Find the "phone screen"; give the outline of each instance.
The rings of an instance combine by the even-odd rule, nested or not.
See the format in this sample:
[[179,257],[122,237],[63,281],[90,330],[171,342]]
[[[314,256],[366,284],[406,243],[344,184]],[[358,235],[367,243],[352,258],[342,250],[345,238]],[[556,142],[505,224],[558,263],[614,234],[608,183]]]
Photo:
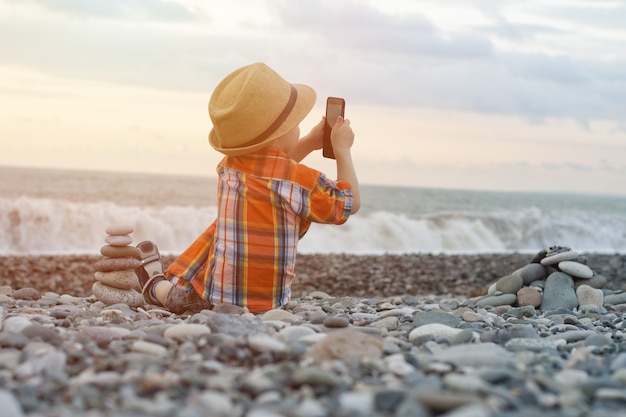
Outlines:
[[341,98],[331,97],[327,98],[326,117],[326,123],[324,131],[324,139],[323,156],[325,157],[334,159],[334,154],[330,138],[331,131],[335,124],[338,117],[340,116],[344,117],[345,107],[345,100]]
[[339,116],[343,116],[343,103],[337,103],[333,102],[328,104],[326,119],[331,129],[335,126],[336,121]]

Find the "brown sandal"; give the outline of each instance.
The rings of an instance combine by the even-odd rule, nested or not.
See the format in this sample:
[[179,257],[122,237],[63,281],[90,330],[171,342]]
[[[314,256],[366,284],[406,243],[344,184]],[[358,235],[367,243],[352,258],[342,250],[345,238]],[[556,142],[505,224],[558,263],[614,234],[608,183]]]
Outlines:
[[150,304],[162,307],[162,303],[155,298],[152,294],[152,288],[158,281],[165,280],[161,257],[157,247],[152,241],[144,241],[136,245],[140,252],[140,256],[141,266],[135,269],[135,272],[138,276],[142,291],[142,294],[146,302]]

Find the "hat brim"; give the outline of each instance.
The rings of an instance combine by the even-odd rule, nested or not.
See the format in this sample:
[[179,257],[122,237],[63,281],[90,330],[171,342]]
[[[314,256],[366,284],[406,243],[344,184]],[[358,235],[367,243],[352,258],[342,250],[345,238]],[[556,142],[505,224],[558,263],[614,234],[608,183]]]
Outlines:
[[300,124],[312,109],[316,100],[316,92],[310,87],[303,84],[292,84],[297,91],[297,96],[295,105],[281,126],[264,140],[258,143],[242,147],[222,147],[221,145],[223,142],[213,127],[209,134],[209,143],[214,149],[226,155],[239,155],[249,153],[264,147],[278,138],[287,133]]

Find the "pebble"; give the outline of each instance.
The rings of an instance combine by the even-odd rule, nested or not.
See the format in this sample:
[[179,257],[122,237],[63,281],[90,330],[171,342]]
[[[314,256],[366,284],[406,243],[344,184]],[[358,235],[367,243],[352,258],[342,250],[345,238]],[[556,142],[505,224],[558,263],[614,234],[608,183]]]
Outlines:
[[132,289],[121,289],[106,285],[104,285],[100,282],[95,282],[92,287],[92,292],[96,298],[105,304],[110,305],[118,303],[124,303],[131,307],[138,307],[143,306],[145,302],[142,294]]
[[377,337],[360,333],[352,330],[344,329],[329,334],[328,336],[320,340],[307,351],[305,358],[311,359],[317,363],[336,360],[361,360],[365,358],[375,359],[381,357],[383,352],[382,345],[382,341]]
[[[39,300],[24,300],[22,304],[0,304],[3,319],[0,334],[0,374],[21,415],[43,416],[51,408],[66,410],[66,415],[121,416],[131,408],[136,415],[170,415],[178,410],[184,415],[294,415],[311,416],[344,415],[489,416],[495,414],[523,417],[531,410],[542,413],[606,415],[609,403],[626,405],[622,382],[626,381],[626,355],[613,348],[626,324],[626,316],[609,307],[604,315],[583,316],[567,309],[545,312],[531,307],[501,308],[477,306],[474,299],[451,301],[444,297],[415,299],[410,307],[389,300],[344,300],[341,314],[327,316],[343,318],[346,327],[328,327],[325,323],[311,324],[306,313],[327,305],[329,298],[295,300],[285,308],[254,316],[241,309],[229,314],[206,311],[191,315],[160,314],[160,310],[144,307],[137,309],[120,303],[108,305],[97,300],[46,294],[53,302],[55,315],[34,307]],[[35,401],[21,381],[27,377],[42,396]],[[451,306],[448,312],[431,311],[441,304]],[[370,335],[356,331],[360,328],[377,330]],[[64,375],[66,382],[59,386],[55,375]],[[1,341],[18,336],[10,347]],[[591,395],[594,401],[581,400],[579,395]],[[116,396],[115,406],[105,399]],[[360,327],[348,323],[361,322]]]
[[563,261],[568,261],[576,259],[578,256],[577,252],[566,247],[558,248],[554,250],[547,253],[543,259],[541,259],[540,263],[545,266],[550,266],[555,265]]
[[563,272],[573,277],[578,278],[588,279],[593,277],[593,271],[587,266],[578,262],[572,261],[562,261],[558,263],[558,268]]
[[518,289],[520,290],[517,293],[517,304],[520,306],[527,306],[540,307],[542,300],[542,294],[538,288],[532,287],[526,287]]
[[108,245],[120,247],[124,247],[129,245],[131,244],[133,240],[131,236],[125,235],[108,235],[105,239],[105,241]]
[[130,246],[118,246],[106,245],[100,248],[100,252],[103,256],[111,258],[124,258],[129,257],[139,259],[141,254],[140,250],[136,247]]
[[446,312],[417,312],[414,317],[413,322],[414,327],[419,327],[428,324],[433,324],[435,323],[444,325],[450,327],[457,327],[461,321],[461,320],[453,314]]
[[[364,298],[342,297],[317,292],[260,315],[251,315],[246,309],[224,307],[189,315],[178,315],[145,305],[133,306],[118,298],[106,303],[94,296],[84,298],[45,292],[36,297],[15,298],[23,289],[4,288],[0,300],[0,415],[27,417],[84,415],[91,417],[142,415],[226,416],[251,417],[283,416],[324,417],[332,415],[446,417],[625,415],[626,401],[626,355],[623,348],[626,325],[626,293],[575,283],[573,277],[555,269],[548,278],[539,278],[541,256],[532,268],[510,274],[522,276],[523,286],[513,294],[496,292],[492,297],[452,298],[443,295]],[[537,281],[545,283],[543,294],[550,302],[544,310],[533,303],[522,306],[524,291],[542,292],[528,284]]]
[[348,327],[350,323],[348,318],[344,316],[338,315],[334,315],[326,318],[323,322],[324,326],[331,328],[341,328]]
[[95,262],[96,271],[101,272],[108,272],[131,269],[132,270],[141,266],[141,262],[137,259],[131,258],[104,258]]
[[429,336],[434,339],[445,338],[452,338],[464,330],[448,326],[444,324],[436,323],[432,323],[430,324],[426,324],[419,327],[414,328],[409,334],[409,340],[413,342],[421,338]]
[[180,341],[184,341],[190,338],[193,338],[198,336],[211,334],[210,328],[206,325],[190,323],[191,324],[181,324],[169,327],[163,332],[163,336],[168,339],[174,339]]
[[140,290],[140,285],[135,271],[126,269],[127,270],[118,270],[107,272],[101,272],[99,271],[95,272],[95,279],[101,283],[116,288],[129,290],[131,289]]
[[302,317],[281,309],[274,309],[266,312],[261,315],[261,320],[266,321],[281,321],[287,323],[294,323],[302,320]]
[[495,288],[496,290],[505,294],[515,294],[521,289],[524,284],[524,281],[521,275],[512,274],[503,277],[498,280]]
[[576,290],[576,294],[579,306],[592,305],[598,307],[598,309],[602,308],[604,304],[604,294],[602,290],[598,289],[585,285],[580,285]]
[[128,224],[114,224],[107,227],[106,226],[105,232],[109,235],[128,235],[132,234],[134,231],[134,227]]
[[530,285],[532,282],[545,279],[547,275],[546,267],[537,263],[529,263],[523,267],[513,272],[513,275],[517,275],[521,277],[524,285]]
[[5,417],[22,417],[25,415],[18,401],[15,396],[11,391],[4,389],[0,389],[0,416]]
[[38,290],[35,289],[30,287],[26,287],[20,289],[13,292],[12,293],[12,297],[16,299],[17,300],[38,300],[42,297]]
[[500,294],[498,295],[492,295],[486,296],[476,301],[476,306],[481,307],[494,307],[506,305],[513,305],[517,300],[516,294]]
[[560,308],[573,309],[578,306],[578,302],[572,277],[562,272],[554,272],[546,279],[542,301],[540,308],[543,311],[556,310]]

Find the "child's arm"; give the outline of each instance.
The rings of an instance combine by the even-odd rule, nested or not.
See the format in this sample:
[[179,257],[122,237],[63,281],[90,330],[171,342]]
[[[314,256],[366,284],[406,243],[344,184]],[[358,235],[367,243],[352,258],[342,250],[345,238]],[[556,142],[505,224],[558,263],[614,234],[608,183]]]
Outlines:
[[344,120],[340,115],[331,133],[331,140],[336,160],[337,172],[337,180],[349,182],[352,188],[353,200],[351,213],[354,214],[359,210],[361,201],[360,196],[360,189],[356,172],[351,155],[351,150],[354,140],[354,133],[351,128],[349,120]]
[[314,126],[310,132],[299,140],[290,153],[290,158],[298,162],[302,161],[310,153],[323,147],[323,133],[325,121],[325,117],[316,125]]

